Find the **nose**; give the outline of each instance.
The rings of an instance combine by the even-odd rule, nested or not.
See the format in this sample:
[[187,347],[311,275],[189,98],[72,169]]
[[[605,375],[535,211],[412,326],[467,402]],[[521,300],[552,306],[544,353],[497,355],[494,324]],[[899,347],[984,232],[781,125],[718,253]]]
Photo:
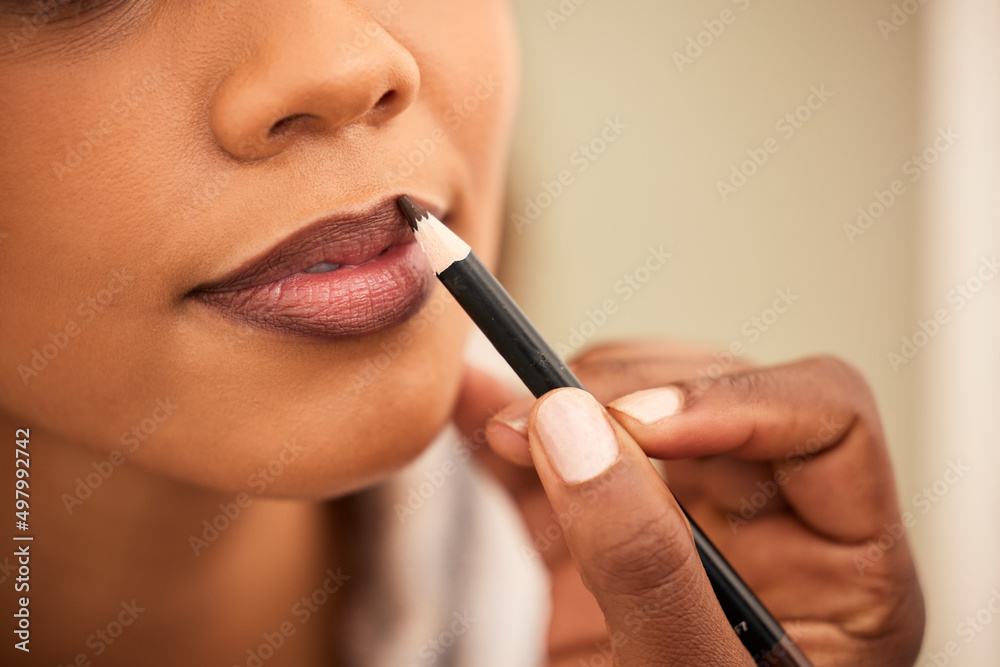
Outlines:
[[281,152],[299,137],[335,133],[352,124],[382,125],[412,104],[420,87],[419,69],[412,55],[377,21],[354,3],[333,1],[264,3],[280,9],[257,13],[259,18],[242,17],[243,22],[255,21],[256,25],[245,27],[253,37],[246,57],[239,60],[213,96],[210,123],[217,142],[227,153],[240,160],[262,159]]

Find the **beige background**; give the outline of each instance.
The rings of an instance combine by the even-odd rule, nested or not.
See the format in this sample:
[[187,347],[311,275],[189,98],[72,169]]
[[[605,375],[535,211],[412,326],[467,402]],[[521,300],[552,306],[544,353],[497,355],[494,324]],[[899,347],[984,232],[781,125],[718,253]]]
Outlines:
[[[741,341],[750,359],[770,363],[817,353],[834,353],[858,365],[870,379],[880,403],[898,472],[902,506],[919,514],[912,532],[928,600],[929,626],[920,665],[951,640],[961,649],[952,665],[994,665],[1000,652],[1000,617],[967,642],[956,626],[985,605],[1000,582],[1000,511],[996,490],[1000,360],[992,349],[1000,338],[1000,280],[988,283],[910,362],[893,369],[886,357],[940,307],[949,308],[947,290],[975,273],[983,256],[1000,251],[996,122],[1000,31],[996,1],[970,0],[921,7],[897,30],[883,35],[878,20],[891,21],[893,2],[690,1],[518,0],[522,47],[522,104],[512,162],[504,281],[554,345],[574,347],[583,332],[589,343],[622,336],[656,335],[707,342],[723,347]],[[779,149],[725,202],[716,184],[772,137]],[[898,178],[906,188],[881,218],[851,242],[844,228]],[[912,155],[932,146],[939,129],[952,125],[959,137],[915,183],[902,170]],[[922,514],[911,498],[936,481],[956,459],[973,468]],[[619,280],[643,266],[652,247],[662,246],[672,257],[627,301]],[[790,138],[775,123],[805,103],[815,85],[833,93]],[[696,58],[679,69],[674,57],[726,9],[730,20]],[[790,290],[798,299],[755,339],[744,326],[772,306],[777,290]],[[627,126],[583,172],[579,148],[597,139],[610,118]],[[616,311],[598,328],[587,318],[609,298]],[[545,208],[530,223],[528,199]],[[565,169],[562,193],[548,197]]]

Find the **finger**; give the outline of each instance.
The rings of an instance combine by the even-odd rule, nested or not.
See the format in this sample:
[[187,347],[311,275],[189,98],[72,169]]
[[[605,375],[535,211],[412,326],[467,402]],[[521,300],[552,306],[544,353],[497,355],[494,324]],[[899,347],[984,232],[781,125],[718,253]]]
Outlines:
[[465,366],[460,391],[453,415],[454,422],[464,437],[475,437],[477,430],[482,428],[489,418],[516,399],[515,395],[503,384],[488,373],[474,366]]
[[492,449],[498,454],[513,463],[524,466],[533,466],[528,446],[527,433],[528,416],[535,402],[534,398],[525,398],[516,401],[505,407],[491,417],[486,426],[486,437]]
[[[652,341],[626,344],[609,344],[590,349],[569,365],[588,391],[603,403],[639,390],[660,387],[665,384],[703,375],[710,372],[718,375],[719,361],[709,354],[710,348]],[[531,397],[512,402],[494,415],[486,427],[486,436],[493,450],[510,461],[522,465],[531,465],[527,436],[527,418],[535,402]],[[730,371],[751,369],[751,364],[731,357],[724,367]]]
[[752,370],[755,366],[745,360],[730,355],[726,357],[703,355],[674,357],[651,356],[647,355],[641,356],[623,351],[616,356],[585,357],[583,361],[571,363],[571,368],[578,377],[585,388],[601,402],[605,404],[623,395],[644,389],[659,387],[665,384],[682,381],[693,381],[704,382],[724,375]]
[[871,393],[858,373],[842,362],[826,357],[693,383],[684,381],[667,387],[637,392],[610,402],[609,409],[649,455],[670,459],[727,453],[746,460],[770,461],[774,471],[760,491],[770,498],[780,492],[805,523],[828,537],[850,542],[863,541],[881,530],[884,522],[899,515],[888,453]]
[[516,397],[505,385],[483,370],[472,366],[466,366],[457,403],[452,418],[463,437],[476,445],[471,448],[476,454],[476,460],[490,471],[511,491],[516,495],[519,489],[538,483],[533,469],[523,467],[527,463],[521,462],[516,466],[511,465],[509,456],[499,456],[491,448],[479,446],[489,437],[485,424],[498,410],[514,401]]
[[599,644],[607,641],[608,633],[603,614],[594,597],[582,582],[580,574],[568,556],[564,560],[556,564],[551,570],[552,590],[552,607],[548,641],[550,655],[564,654],[582,646],[593,650]]
[[[751,509],[755,518],[788,510],[782,494],[766,485],[774,477],[774,469],[769,461],[758,462],[746,461],[727,456],[710,456],[696,458],[659,461],[665,472],[665,478],[672,493],[685,508],[687,512],[698,520],[699,512],[707,512],[724,518],[729,513],[748,513],[747,506]],[[769,496],[761,491],[761,486],[774,493]],[[762,498],[769,501],[762,504]]]
[[[804,530],[794,516],[786,514],[756,520],[739,530],[739,548],[732,549],[730,561],[765,606],[784,627],[790,636],[819,664],[859,664],[849,656],[870,655],[870,664],[904,664],[896,660],[879,660],[873,650],[888,643],[887,637],[895,635],[901,641],[920,635],[924,622],[924,605],[914,566],[905,541],[879,556],[878,563],[867,563],[868,545],[834,544],[812,531]],[[728,540],[721,540],[715,544],[725,553]],[[838,660],[829,650],[835,646],[841,654]],[[706,522],[700,526],[707,531],[713,527]]]
[[[727,555],[727,559],[766,607],[780,622],[789,619],[834,619],[857,618],[868,610],[869,614],[887,601],[885,581],[861,581],[853,560],[859,549],[854,545],[836,544],[811,531],[804,530],[794,516],[784,514],[760,519],[740,528],[738,536],[726,530],[725,526],[712,526],[711,520],[700,524],[703,530],[718,529],[716,546]],[[902,576],[903,568],[896,566],[895,571]]]
[[611,420],[606,411],[587,392],[569,388],[552,391],[537,402],[529,418],[529,435],[532,458],[555,513],[565,518],[564,538],[585,583],[604,613],[617,665],[680,664],[753,664],[726,620],[698,557],[686,519],[654,467],[629,434]]
[[649,359],[660,359],[670,361],[687,361],[693,359],[707,360],[720,352],[717,348],[707,345],[682,341],[666,341],[657,339],[641,340],[630,339],[617,342],[607,342],[586,348],[571,359],[571,365],[577,366],[608,361],[616,362]]

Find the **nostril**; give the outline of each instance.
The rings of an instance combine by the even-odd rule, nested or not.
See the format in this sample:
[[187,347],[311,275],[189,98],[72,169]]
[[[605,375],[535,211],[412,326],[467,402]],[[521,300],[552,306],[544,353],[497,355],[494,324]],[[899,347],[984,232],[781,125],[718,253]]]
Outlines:
[[396,90],[389,90],[381,96],[374,106],[374,110],[380,111],[390,106],[395,98],[396,94]]
[[294,114],[285,117],[279,120],[272,125],[268,133],[268,138],[275,138],[288,130],[296,121],[308,117],[308,114]]

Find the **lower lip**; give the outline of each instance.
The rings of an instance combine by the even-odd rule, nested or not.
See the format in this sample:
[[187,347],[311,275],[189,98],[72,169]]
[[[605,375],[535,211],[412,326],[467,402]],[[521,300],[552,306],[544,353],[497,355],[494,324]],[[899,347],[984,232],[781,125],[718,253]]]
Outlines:
[[226,292],[203,292],[198,295],[201,300],[232,318],[262,329],[304,336],[330,338],[361,336],[375,333],[402,323],[418,312],[433,290],[435,283],[434,274],[425,255],[416,242],[391,247],[378,256],[360,265],[346,266],[324,273],[298,273],[268,284]]

